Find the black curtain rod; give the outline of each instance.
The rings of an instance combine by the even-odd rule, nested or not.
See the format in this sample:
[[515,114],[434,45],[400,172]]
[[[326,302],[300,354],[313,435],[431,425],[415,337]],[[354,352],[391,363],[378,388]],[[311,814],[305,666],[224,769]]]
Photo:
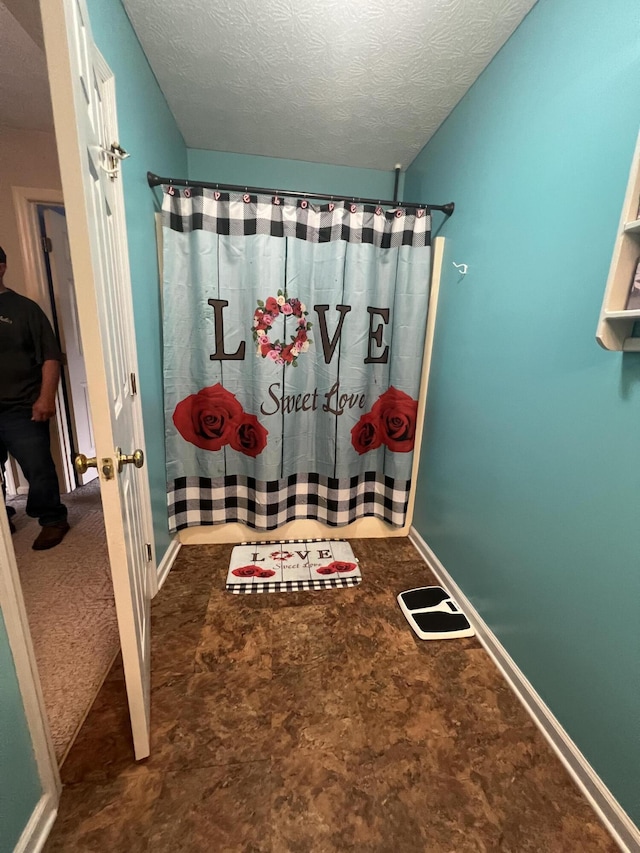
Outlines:
[[217,190],[243,193],[273,195],[303,199],[334,201],[347,201],[355,203],[382,206],[417,208],[426,208],[430,211],[441,211],[447,216],[452,216],[456,205],[452,202],[442,205],[438,205],[410,202],[404,202],[338,195],[333,195],[269,189],[265,188],[198,181],[187,179],[160,177],[148,171],[147,176],[148,183],[151,188],[161,185],[167,185],[181,187],[199,187]]

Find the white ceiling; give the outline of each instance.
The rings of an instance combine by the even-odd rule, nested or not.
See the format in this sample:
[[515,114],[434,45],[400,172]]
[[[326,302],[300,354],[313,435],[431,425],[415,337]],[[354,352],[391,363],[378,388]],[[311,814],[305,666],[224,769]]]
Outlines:
[[[122,0],[188,146],[391,171],[397,162],[407,167],[534,4],[535,0],[304,0],[178,0],[160,3],[156,0]],[[0,125],[37,130],[53,129],[38,0],[0,0]]]
[[189,147],[390,170],[397,163],[408,166],[534,4],[536,0],[261,0],[184,0],[160,3],[156,0],[122,0],[139,39]]
[[34,17],[34,5],[23,0],[10,0],[6,3],[0,2],[0,31],[1,35],[0,60],[0,125],[31,130],[51,130],[53,122],[50,101],[46,62],[43,50],[38,8],[36,3]]

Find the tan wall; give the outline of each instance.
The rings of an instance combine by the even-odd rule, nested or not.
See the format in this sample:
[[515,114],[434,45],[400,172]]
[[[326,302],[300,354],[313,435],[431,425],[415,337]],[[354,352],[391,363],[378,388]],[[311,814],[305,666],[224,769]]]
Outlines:
[[13,203],[12,186],[56,190],[61,190],[61,185],[54,133],[11,129],[0,126],[0,245],[6,251],[8,258],[8,267],[5,279],[5,285],[19,292],[25,292],[25,272],[23,265],[16,215]]

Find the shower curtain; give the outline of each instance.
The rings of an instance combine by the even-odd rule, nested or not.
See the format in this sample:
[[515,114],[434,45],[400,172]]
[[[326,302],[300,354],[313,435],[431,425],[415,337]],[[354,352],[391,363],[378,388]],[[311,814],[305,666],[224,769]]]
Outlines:
[[425,208],[387,210],[380,207],[344,202],[316,205],[304,200],[168,186],[163,188],[164,314],[164,381],[169,521],[171,532],[190,526],[237,522],[268,531],[296,518],[315,519],[332,526],[346,525],[363,516],[376,516],[397,527],[404,524],[409,496],[429,292],[430,260],[430,218]]

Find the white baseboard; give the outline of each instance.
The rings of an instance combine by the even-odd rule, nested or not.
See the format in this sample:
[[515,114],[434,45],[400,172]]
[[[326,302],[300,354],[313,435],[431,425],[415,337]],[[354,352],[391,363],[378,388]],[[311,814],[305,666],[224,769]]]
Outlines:
[[181,544],[177,537],[174,537],[170,543],[161,561],[157,567],[157,577],[158,591],[162,587],[176,559],[181,546]]
[[57,814],[54,799],[51,794],[43,794],[37,804],[14,849],[14,853],[40,853],[49,835]]
[[500,642],[418,532],[412,527],[409,537],[425,562],[465,612],[475,630],[479,640],[527,711],[620,848],[625,853],[638,853],[640,849],[640,831],[617,801]]

